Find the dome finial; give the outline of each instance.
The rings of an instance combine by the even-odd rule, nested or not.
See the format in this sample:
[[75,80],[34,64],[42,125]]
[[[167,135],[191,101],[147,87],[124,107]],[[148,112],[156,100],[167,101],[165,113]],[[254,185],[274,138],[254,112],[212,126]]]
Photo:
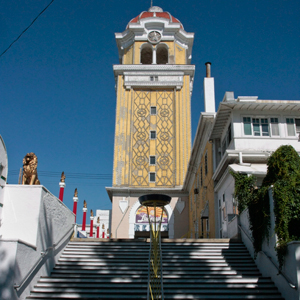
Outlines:
[[157,6],[152,6],[152,0],[151,2],[151,6],[148,11],[149,12],[163,12],[163,9]]

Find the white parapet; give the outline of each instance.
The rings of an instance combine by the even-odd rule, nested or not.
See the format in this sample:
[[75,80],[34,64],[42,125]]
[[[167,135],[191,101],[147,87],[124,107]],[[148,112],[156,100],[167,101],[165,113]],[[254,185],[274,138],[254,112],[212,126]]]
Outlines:
[[6,185],[4,188],[4,194],[2,218],[2,223],[0,229],[0,242],[1,254],[3,258],[0,265],[0,299],[7,300],[22,300],[26,298],[40,276],[48,276],[64,247],[68,241],[73,231],[74,223],[74,214],[58,198],[53,195],[44,187],[40,185]]

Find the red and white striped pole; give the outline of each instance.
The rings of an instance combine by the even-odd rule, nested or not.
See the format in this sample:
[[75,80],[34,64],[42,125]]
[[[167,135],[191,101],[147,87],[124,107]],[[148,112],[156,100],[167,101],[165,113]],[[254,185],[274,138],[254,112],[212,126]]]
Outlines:
[[90,233],[89,237],[93,237],[93,221],[94,219],[93,212],[91,209],[90,223]]
[[83,215],[82,227],[82,231],[85,231],[86,229],[86,220],[87,204],[85,200],[84,200]]
[[98,217],[97,222],[97,236],[95,237],[99,238],[100,236],[100,217]]
[[76,224],[77,209],[78,195],[77,188],[76,188],[74,193],[73,202],[73,212],[75,215],[75,222]]
[[64,189],[66,184],[65,183],[65,178],[66,178],[64,174],[64,172],[62,172],[61,177],[61,179],[59,183],[60,189],[59,195],[59,199],[63,202]]

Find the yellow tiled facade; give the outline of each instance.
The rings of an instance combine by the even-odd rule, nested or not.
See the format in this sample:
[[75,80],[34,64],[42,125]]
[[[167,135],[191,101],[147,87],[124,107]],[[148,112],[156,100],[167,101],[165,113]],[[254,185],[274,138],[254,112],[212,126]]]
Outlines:
[[[159,87],[144,87],[140,88],[134,87],[129,88],[125,86],[123,78],[127,75],[122,74],[117,77],[117,97],[116,116],[115,139],[113,185],[121,187],[127,186],[132,187],[175,187],[183,184],[191,149],[191,130],[190,83],[191,79],[189,74],[182,76],[183,85],[179,88],[170,87],[166,84]],[[121,60],[123,65],[130,65],[133,61],[135,65],[141,65],[141,49],[150,43],[141,42],[135,42],[125,49]],[[168,60],[178,64],[186,64],[186,54],[185,49],[175,42],[166,42],[162,44],[168,48]],[[155,157],[155,164],[150,165],[150,156]],[[150,181],[150,173],[154,173],[155,181]],[[150,45],[155,49],[159,45]],[[153,76],[154,81],[159,76]],[[155,109],[156,113],[150,111]]]

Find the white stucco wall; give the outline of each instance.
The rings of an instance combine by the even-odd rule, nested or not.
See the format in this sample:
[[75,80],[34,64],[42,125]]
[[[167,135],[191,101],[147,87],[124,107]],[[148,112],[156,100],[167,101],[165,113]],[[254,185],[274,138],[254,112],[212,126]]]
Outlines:
[[[215,203],[215,209],[217,210],[218,216],[218,228],[219,230],[222,225],[222,236],[218,236],[218,237],[222,238],[229,238],[234,237],[235,234],[236,236],[236,231],[231,227],[230,231],[228,231],[228,214],[233,214],[233,202],[232,202],[234,191],[234,180],[232,176],[227,172],[225,172],[223,176],[220,180],[218,184],[215,189],[217,203]],[[221,203],[221,207],[222,211],[220,213],[219,204],[219,200]],[[225,208],[225,219],[224,216],[223,211]],[[219,223],[221,219],[221,224],[219,224]],[[237,223],[233,223],[232,225],[233,225]]]
[[[114,196],[112,203],[112,221],[111,230],[112,238],[134,238],[134,227],[136,211],[140,206],[138,199],[138,197],[130,197]],[[188,232],[188,197],[172,197],[170,204],[166,208],[168,216],[169,232],[169,238],[179,238]]]
[[277,258],[275,249],[276,241],[276,236],[274,233],[274,228],[271,224],[269,240],[264,242],[262,246],[262,251],[255,256],[254,248],[252,242],[252,237],[249,220],[248,210],[244,210],[240,215],[240,223],[242,228],[241,235],[243,241],[258,267],[263,276],[271,278],[284,298],[290,300],[300,300],[300,293],[299,289],[300,279],[300,242],[298,241],[292,242],[288,244],[288,249],[284,265],[282,270],[287,276],[291,284],[296,285],[297,289],[293,289],[283,276],[274,265],[272,261],[278,266],[279,264]]
[[[6,184],[7,175],[8,171],[8,164],[7,153],[5,145],[1,135],[0,136],[0,226],[1,228],[2,218],[3,207],[4,197],[4,188]],[[0,236],[1,238],[1,234]]]
[[[232,148],[236,150],[255,151],[274,151],[282,145],[292,145],[296,151],[300,151],[300,144],[298,141],[298,136],[288,136],[287,134],[286,117],[296,117],[293,112],[289,111],[283,113],[273,112],[268,112],[264,111],[263,113],[259,111],[246,110],[244,111],[234,111],[232,115],[233,124],[234,140],[234,148]],[[254,136],[244,135],[243,117],[247,117],[268,118],[274,117],[278,118],[279,124],[279,136]]]
[[[50,193],[47,189],[42,186],[16,185],[6,185],[3,210],[3,223],[0,229],[1,260],[0,263],[0,298],[4,300],[19,299],[25,299],[41,275],[49,275],[55,263],[64,247],[72,234],[75,216],[61,201]],[[14,289],[13,284],[20,285],[36,262],[39,262],[37,268],[18,289]]]

